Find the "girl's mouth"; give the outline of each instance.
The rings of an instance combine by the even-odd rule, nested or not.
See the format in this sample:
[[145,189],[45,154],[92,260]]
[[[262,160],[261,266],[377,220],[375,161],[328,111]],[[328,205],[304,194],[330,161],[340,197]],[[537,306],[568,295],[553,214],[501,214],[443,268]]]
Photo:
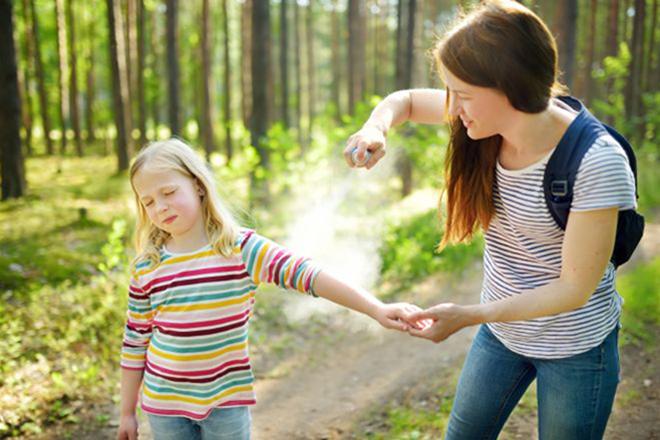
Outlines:
[[168,224],[172,223],[177,217],[178,216],[174,215],[167,218],[163,221],[163,223]]

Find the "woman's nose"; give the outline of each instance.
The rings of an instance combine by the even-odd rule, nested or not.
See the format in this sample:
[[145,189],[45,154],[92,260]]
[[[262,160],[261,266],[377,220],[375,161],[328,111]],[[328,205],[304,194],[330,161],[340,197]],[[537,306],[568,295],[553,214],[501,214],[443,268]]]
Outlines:
[[461,109],[460,104],[457,99],[454,95],[454,97],[450,97],[449,103],[449,107],[448,111],[450,116],[455,117],[459,116]]

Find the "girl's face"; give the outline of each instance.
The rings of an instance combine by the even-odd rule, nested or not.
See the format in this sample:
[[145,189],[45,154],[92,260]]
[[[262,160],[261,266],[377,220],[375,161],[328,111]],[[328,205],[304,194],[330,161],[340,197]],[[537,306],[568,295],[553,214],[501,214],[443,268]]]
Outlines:
[[180,237],[193,232],[198,232],[203,229],[203,214],[201,202],[201,191],[199,185],[191,178],[173,170],[158,170],[146,164],[134,174],[133,183],[138,196],[150,219],[158,228],[167,232],[174,237]]
[[461,80],[452,74],[448,69],[441,67],[447,90],[449,102],[449,115],[460,119],[467,130],[468,136],[474,140],[486,138],[501,133],[501,128],[506,126],[510,119],[512,107],[504,94],[497,89],[477,86],[472,85]]

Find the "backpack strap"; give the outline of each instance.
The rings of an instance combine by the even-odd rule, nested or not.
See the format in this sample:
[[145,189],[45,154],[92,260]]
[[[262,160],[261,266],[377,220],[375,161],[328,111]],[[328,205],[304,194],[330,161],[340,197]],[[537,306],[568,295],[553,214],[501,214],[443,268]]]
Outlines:
[[585,154],[597,138],[607,133],[605,127],[575,98],[568,96],[557,97],[579,113],[568,127],[551,156],[546,167],[543,183],[545,199],[550,213],[557,224],[561,229],[565,230],[573,196],[573,189],[578,169]]

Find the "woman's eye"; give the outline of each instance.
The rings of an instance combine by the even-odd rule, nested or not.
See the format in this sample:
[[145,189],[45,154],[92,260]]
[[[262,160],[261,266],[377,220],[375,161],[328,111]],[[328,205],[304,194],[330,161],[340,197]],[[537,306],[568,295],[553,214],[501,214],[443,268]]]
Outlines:
[[176,190],[172,190],[164,193],[167,197],[168,196],[174,193],[175,191]]
[[153,203],[153,201],[149,201],[150,202],[146,202],[144,205],[147,207],[151,206]]

